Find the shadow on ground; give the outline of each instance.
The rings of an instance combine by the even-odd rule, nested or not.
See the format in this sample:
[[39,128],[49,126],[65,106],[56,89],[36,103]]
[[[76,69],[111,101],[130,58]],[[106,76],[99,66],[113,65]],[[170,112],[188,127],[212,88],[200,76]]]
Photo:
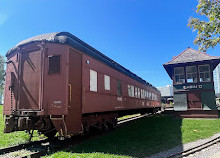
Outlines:
[[124,126],[117,129],[100,137],[96,138],[86,141],[75,147],[65,150],[66,152],[77,153],[90,153],[99,152],[108,154],[121,155],[135,157],[145,157],[174,147],[182,144],[181,131],[182,119],[168,116],[155,116],[153,117],[145,118],[129,125]]

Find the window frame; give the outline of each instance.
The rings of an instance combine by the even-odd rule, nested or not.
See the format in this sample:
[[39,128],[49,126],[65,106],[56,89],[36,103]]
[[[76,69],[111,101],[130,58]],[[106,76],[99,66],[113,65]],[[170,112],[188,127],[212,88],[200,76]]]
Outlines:
[[108,91],[110,91],[111,87],[111,81],[110,76],[106,75],[104,75],[104,89]]
[[131,97],[132,97],[132,88],[130,84],[128,84],[127,88],[128,86],[128,96]]
[[[98,75],[97,71],[95,71],[91,69],[90,70],[90,89],[89,87],[90,91],[95,92],[99,91],[98,90]],[[93,74],[97,77],[93,78],[95,77],[91,74]],[[93,84],[91,83],[95,83],[95,87]],[[91,82],[92,80],[96,82]]]
[[121,80],[117,80],[117,95],[121,97],[122,95],[122,85]]
[[134,97],[134,86],[129,84],[128,85],[128,96],[130,97]]
[[135,97],[134,87],[135,86],[131,85],[132,97]]
[[[202,65],[198,65],[199,79],[199,82],[211,82],[212,79],[211,76],[210,64],[206,64]],[[202,81],[200,80],[201,78],[200,77],[202,72],[204,74],[208,72],[210,80],[208,81]],[[201,72],[200,71],[200,67],[202,67],[203,66],[208,66],[209,71]]]
[[139,87],[138,90],[138,98],[141,98],[141,92]]
[[[59,74],[61,71],[61,55],[51,55],[49,56],[48,57],[48,75],[50,75]],[[53,58],[57,58],[55,57],[59,57],[59,64],[54,64],[57,66],[59,66],[58,71],[52,71],[52,69],[50,69],[52,65],[50,64],[51,62],[49,61]],[[53,70],[55,70],[54,68]]]
[[[198,81],[197,68],[197,66],[195,65],[193,66],[186,66],[186,82],[189,83],[197,83]],[[190,82],[188,81],[188,75],[193,75],[194,73],[196,77],[196,81]],[[188,74],[187,69],[191,67],[195,67],[196,71],[195,72],[191,72],[189,73]],[[193,79],[194,78],[189,78],[189,79]]]
[[[185,79],[186,81],[185,68],[183,67],[175,67],[174,70],[174,80],[173,80],[175,84],[182,84],[186,83]],[[181,69],[179,68],[183,69],[183,74],[178,74],[175,73],[176,68],[177,69]],[[178,75],[179,77],[179,81],[181,79],[180,76],[182,75],[185,77],[181,80],[185,82],[177,82],[176,80],[176,76]]]
[[135,98],[138,98],[138,88],[137,87],[133,88],[135,89]]

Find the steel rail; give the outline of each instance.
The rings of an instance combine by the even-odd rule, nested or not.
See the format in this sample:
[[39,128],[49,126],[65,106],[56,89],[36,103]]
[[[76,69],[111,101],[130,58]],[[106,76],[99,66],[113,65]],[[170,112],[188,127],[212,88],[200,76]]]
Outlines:
[[168,158],[178,158],[185,157],[200,151],[211,146],[216,144],[220,142],[220,136],[216,138],[215,138],[204,143],[194,147],[188,149],[181,152],[176,153],[169,156]]
[[42,139],[44,140],[40,140],[26,143],[20,144],[14,146],[10,146],[5,148],[1,148],[0,151],[0,155],[1,155],[15,151],[23,149],[28,147],[29,146],[37,145],[48,142],[48,139]]

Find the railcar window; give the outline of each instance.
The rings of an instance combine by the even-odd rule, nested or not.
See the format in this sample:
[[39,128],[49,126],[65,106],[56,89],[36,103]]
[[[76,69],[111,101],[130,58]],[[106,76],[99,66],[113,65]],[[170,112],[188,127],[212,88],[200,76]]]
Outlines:
[[156,94],[152,93],[152,100],[155,100],[155,95]]
[[132,96],[131,92],[132,93],[131,89],[131,85],[128,85],[128,96],[132,97],[130,96]]
[[210,69],[209,65],[199,65],[199,74],[200,82],[207,82],[211,81],[210,73]]
[[153,93],[149,92],[149,99],[152,99],[152,94]]
[[186,75],[187,81],[188,83],[193,82],[197,82],[197,71],[196,66],[186,66]]
[[117,80],[117,94],[118,96],[122,96],[121,82],[120,80]]
[[142,88],[141,90],[141,98],[144,99],[145,97],[145,92]]
[[110,77],[106,75],[104,75],[104,78],[105,90],[110,90]]
[[158,101],[158,97],[156,93],[155,98],[155,100]]
[[138,88],[138,98],[140,98],[140,88]]
[[98,92],[97,91],[97,72],[92,70],[90,70],[90,91]]
[[135,86],[131,85],[132,96],[130,97],[134,97],[134,87]]
[[49,56],[48,59],[49,65],[48,74],[55,74],[60,72],[60,56]]
[[130,85],[128,85],[128,94],[130,97],[134,97],[134,86]]
[[185,82],[184,67],[178,67],[174,68],[174,77],[175,83],[180,84],[181,83],[185,83]]
[[143,98],[143,89],[140,89],[141,93],[141,98]]
[[139,88],[135,87],[135,96],[137,99],[138,95],[138,89]]

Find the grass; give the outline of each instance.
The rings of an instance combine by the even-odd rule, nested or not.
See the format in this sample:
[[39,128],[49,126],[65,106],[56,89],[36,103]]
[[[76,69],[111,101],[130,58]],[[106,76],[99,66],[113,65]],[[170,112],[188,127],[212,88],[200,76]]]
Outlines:
[[207,138],[212,136],[215,134],[220,132],[220,119],[183,119],[182,123],[183,125],[181,129],[182,135],[182,142],[183,144],[201,139]]
[[[140,120],[135,123],[121,127],[102,136],[88,140],[76,146],[47,156],[52,158],[57,157],[64,157],[95,158],[97,157],[102,158],[120,158],[141,157],[145,157],[170,148],[186,143],[209,137],[215,134],[220,132],[220,119],[178,119],[173,117],[167,116],[155,116],[153,117],[145,118]],[[3,106],[0,105],[0,148],[17,144],[27,142],[29,138],[29,135],[23,131],[19,132],[8,133],[8,134],[3,133],[4,125],[2,114]]]
[[115,130],[100,137],[89,140],[82,143],[77,146],[58,152],[46,157],[52,158],[57,157],[77,157],[81,158],[88,157],[113,158],[117,157],[121,158],[134,157],[145,157],[171,148],[175,146],[205,138],[209,137],[215,134],[220,132],[220,119],[178,119],[173,117],[167,116],[155,116],[153,117],[145,118],[136,122],[135,124],[131,124],[124,127],[121,127]]
[[[3,107],[4,106],[0,105],[0,148],[6,147],[19,144],[23,143],[28,142],[29,138],[29,134],[25,133],[27,132],[21,131],[9,133],[3,133],[4,129],[4,125],[5,125],[3,118],[2,111],[3,113]],[[34,131],[34,136],[37,136],[32,139],[34,140],[38,140],[39,138],[37,133],[35,132]]]

